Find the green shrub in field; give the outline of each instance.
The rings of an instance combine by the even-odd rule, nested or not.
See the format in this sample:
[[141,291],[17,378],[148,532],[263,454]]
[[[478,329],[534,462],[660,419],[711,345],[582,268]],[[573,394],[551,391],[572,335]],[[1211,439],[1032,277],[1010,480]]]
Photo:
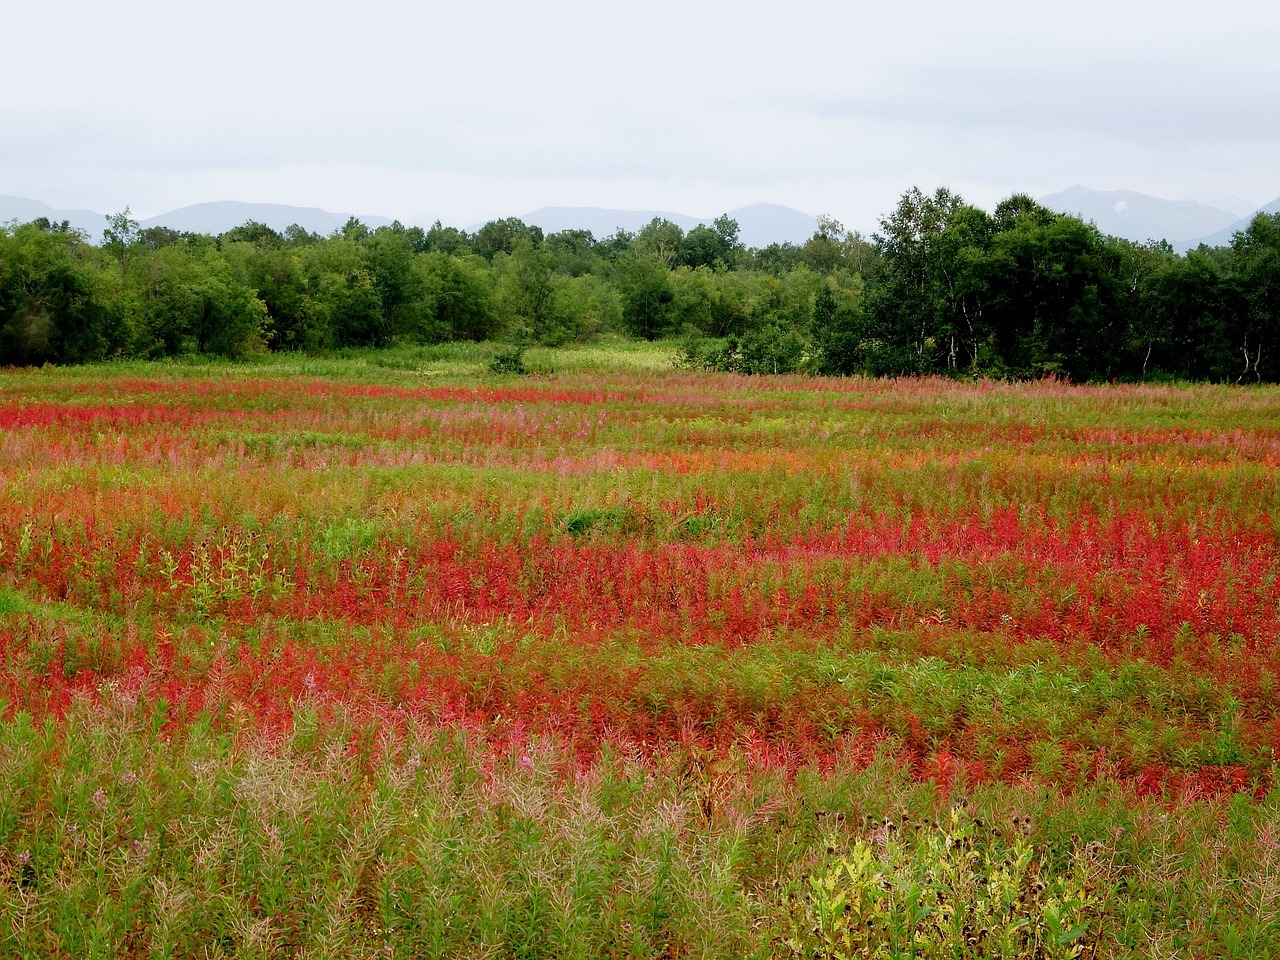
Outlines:
[[627,510],[620,508],[582,507],[569,512],[561,521],[562,528],[571,535],[577,537],[583,536],[592,532],[608,532],[622,529],[630,518]]
[[514,344],[496,352],[489,364],[489,371],[496,374],[519,375],[524,375],[529,372],[525,362],[525,346],[521,344]]
[[682,339],[676,366],[692,370],[708,370],[749,374],[782,374],[808,370],[812,365],[811,348],[805,339],[795,331],[770,323],[757,331],[742,337],[729,337],[723,340],[702,337],[695,331],[687,332]]
[[1087,858],[1075,858],[1065,871],[1054,871],[1048,855],[1017,835],[1010,842],[956,808],[947,825],[922,830],[900,840],[889,823],[867,839],[856,840],[851,850],[812,876],[791,904],[792,935],[782,944],[791,957],[843,960],[847,958],[948,958],[954,960],[989,958],[1064,960],[1084,955],[1091,933],[1097,934],[1101,905]]

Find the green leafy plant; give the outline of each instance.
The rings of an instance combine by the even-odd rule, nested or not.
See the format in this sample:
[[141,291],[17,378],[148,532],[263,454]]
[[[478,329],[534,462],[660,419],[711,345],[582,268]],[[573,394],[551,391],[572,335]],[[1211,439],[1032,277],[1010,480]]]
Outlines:
[[506,375],[524,375],[529,372],[524,360],[525,346],[521,344],[514,344],[495,353],[489,365],[489,372]]
[[808,879],[792,901],[791,933],[782,943],[789,956],[830,960],[853,958],[1032,958],[1062,960],[1083,956],[1099,926],[1102,901],[1087,855],[1073,856],[1065,869],[1055,869],[1049,850],[1036,848],[1021,835],[1008,841],[957,806],[947,824],[922,829],[902,838],[888,821]]

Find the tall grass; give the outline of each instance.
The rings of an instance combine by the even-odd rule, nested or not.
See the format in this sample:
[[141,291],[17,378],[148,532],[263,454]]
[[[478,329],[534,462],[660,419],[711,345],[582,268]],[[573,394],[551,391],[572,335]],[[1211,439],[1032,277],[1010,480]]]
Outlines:
[[1280,952],[1276,899],[1280,542],[1280,390],[726,377],[669,370],[666,344],[526,353],[528,377],[488,373],[495,346],[463,344],[338,355],[0,373],[0,956],[964,957],[995,956],[1269,956]]

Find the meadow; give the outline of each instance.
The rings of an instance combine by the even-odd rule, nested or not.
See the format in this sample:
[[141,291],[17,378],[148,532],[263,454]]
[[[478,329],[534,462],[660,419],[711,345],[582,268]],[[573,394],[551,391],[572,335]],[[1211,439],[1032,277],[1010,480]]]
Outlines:
[[0,957],[1009,957],[1264,957],[1280,955],[1280,797],[1274,781],[1280,734],[1280,388],[745,376],[677,371],[663,345],[528,351],[528,376],[490,374],[488,346],[458,345],[245,363],[136,363],[0,372]]

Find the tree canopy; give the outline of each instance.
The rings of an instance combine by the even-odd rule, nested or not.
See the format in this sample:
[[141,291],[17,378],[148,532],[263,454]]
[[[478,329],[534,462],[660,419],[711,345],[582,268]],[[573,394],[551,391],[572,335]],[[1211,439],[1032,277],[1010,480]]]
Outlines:
[[243,357],[266,350],[312,350],[465,339],[560,344],[607,334],[640,338],[679,337],[687,364],[752,373],[801,371],[834,374],[1068,377],[1077,380],[1168,378],[1245,382],[1280,379],[1280,215],[1259,215],[1226,246],[1177,255],[1164,243],[1141,245],[1103,235],[1093,226],[1015,194],[987,212],[945,188],[927,192],[907,190],[869,239],[824,216],[808,242],[747,249],[728,215],[689,230],[658,217],[639,231],[598,239],[585,229],[549,234],[516,218],[493,220],[471,233],[450,226],[370,228],[354,218],[328,237],[248,221],[216,238],[159,228],[140,229],[128,209],[106,218],[101,245],[46,219],[0,227],[0,364],[73,363],[115,356],[153,357],[193,352]]

